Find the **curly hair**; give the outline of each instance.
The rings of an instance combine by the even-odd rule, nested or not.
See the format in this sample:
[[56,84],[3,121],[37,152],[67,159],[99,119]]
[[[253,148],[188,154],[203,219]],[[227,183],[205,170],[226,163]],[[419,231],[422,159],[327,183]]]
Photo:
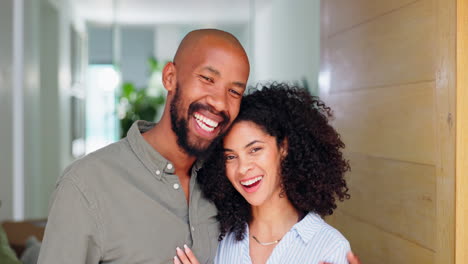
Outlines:
[[[336,207],[336,199],[342,201],[350,198],[344,175],[350,168],[348,161],[344,159],[341,149],[345,146],[337,132],[328,122],[332,115],[332,111],[318,97],[312,96],[304,89],[282,83],[273,83],[244,96],[241,105],[239,114],[233,124],[242,121],[249,121],[255,123],[268,134],[275,137],[278,145],[282,142],[287,142],[287,154],[281,162],[281,183],[282,191],[280,195],[286,195],[297,211],[303,213],[313,212],[322,216],[331,215]],[[219,241],[223,239],[227,232],[234,232],[237,240],[243,240],[246,226],[252,219],[250,204],[239,194],[226,177],[222,141],[205,161],[203,168],[199,171],[197,179],[206,198],[214,202],[218,210],[217,217],[220,223],[220,232]]]

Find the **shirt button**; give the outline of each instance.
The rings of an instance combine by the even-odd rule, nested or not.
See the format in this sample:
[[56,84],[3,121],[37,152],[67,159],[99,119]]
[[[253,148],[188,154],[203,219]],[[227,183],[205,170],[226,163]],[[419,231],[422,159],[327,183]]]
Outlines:
[[161,173],[161,171],[160,170],[156,170],[156,175],[160,175]]
[[195,231],[195,230],[194,226],[191,226],[191,230],[194,231]]
[[173,167],[173,165],[169,163],[168,165],[167,163],[167,169],[171,170]]
[[173,186],[174,189],[177,190],[178,190],[180,186],[178,185],[180,184],[175,183]]

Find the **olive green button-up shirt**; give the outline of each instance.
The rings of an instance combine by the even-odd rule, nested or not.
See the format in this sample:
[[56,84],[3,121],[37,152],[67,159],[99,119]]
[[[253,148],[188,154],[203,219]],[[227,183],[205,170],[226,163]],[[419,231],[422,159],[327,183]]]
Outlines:
[[49,215],[39,259],[39,264],[71,263],[172,263],[176,252],[176,247],[181,247],[185,244],[191,247],[201,263],[212,263],[217,250],[218,226],[214,204],[204,199],[196,180],[198,164],[194,165],[191,172],[190,187],[190,201],[188,205],[178,178],[170,161],[166,160],[145,141],[141,134],[153,127],[153,123],[138,121],[133,124],[125,139],[94,152],[75,162],[65,170],[64,175],[59,179],[51,200]]

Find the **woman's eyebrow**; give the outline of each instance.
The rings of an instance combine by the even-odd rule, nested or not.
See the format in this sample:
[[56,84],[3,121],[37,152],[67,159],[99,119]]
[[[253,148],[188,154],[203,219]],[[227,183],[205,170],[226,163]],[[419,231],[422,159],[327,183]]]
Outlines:
[[253,140],[253,141],[249,143],[244,146],[244,149],[247,148],[256,143],[265,143],[263,141],[257,140]]
[[[244,149],[247,148],[256,143],[265,143],[265,142],[258,140],[253,140],[253,141],[249,143],[244,146]],[[234,152],[234,150],[227,148],[223,148],[223,152]]]

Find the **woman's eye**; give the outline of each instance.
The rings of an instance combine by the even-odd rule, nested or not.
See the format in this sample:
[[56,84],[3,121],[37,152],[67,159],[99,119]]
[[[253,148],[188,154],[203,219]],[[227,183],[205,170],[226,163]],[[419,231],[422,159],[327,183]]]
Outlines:
[[235,156],[234,155],[226,155],[225,158],[226,162],[227,161],[235,159]]
[[251,153],[255,153],[261,150],[263,148],[259,147],[256,147],[251,149]]

